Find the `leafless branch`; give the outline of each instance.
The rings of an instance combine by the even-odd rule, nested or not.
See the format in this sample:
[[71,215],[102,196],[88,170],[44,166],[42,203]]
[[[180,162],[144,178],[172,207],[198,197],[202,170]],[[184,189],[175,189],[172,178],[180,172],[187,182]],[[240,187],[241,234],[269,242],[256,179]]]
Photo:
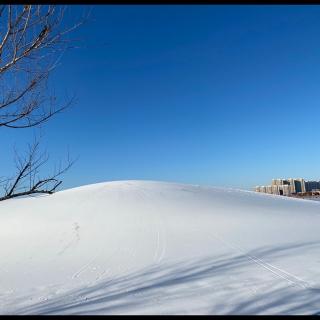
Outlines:
[[58,167],[49,175],[45,177],[40,175],[41,168],[43,168],[49,159],[48,154],[45,152],[40,153],[39,142],[37,139],[33,144],[29,146],[28,150],[24,156],[19,155],[16,151],[15,157],[16,169],[17,171],[13,178],[6,178],[0,182],[3,188],[4,192],[3,196],[0,197],[0,201],[23,196],[27,196],[37,194],[51,194],[55,192],[58,187],[62,184],[61,176],[74,164],[75,160],[70,160],[69,154],[65,164],[60,163]]
[[0,9],[0,127],[15,128],[27,128],[37,126],[68,107],[72,101],[54,104],[50,102],[57,99],[45,88],[50,75],[55,69],[62,52],[68,49],[72,41],[68,35],[85,22],[87,17],[69,26],[64,27],[63,20],[65,13],[66,6],[42,5],[3,5]]

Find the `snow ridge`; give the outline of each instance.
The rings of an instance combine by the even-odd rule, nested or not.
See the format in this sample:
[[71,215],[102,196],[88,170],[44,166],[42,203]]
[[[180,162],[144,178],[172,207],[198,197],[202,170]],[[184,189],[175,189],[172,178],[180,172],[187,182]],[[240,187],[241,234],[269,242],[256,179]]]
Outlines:
[[318,314],[320,310],[320,243],[320,202],[266,195],[248,191],[168,182],[129,180],[101,183],[79,187],[59,192],[51,196],[9,200],[0,204],[0,241],[4,245],[0,246],[0,314],[275,314]]

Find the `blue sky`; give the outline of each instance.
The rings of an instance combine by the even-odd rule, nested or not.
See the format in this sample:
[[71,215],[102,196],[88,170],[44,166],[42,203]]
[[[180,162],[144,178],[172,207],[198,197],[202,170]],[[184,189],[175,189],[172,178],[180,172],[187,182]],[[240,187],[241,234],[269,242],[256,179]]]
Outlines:
[[[77,162],[65,176],[63,188],[111,180],[138,179],[159,180],[242,188],[248,189],[258,184],[267,184],[274,177],[304,177],[308,179],[319,179],[320,134],[319,130],[320,110],[320,6],[206,5],[117,5],[91,5],[91,20],[75,32],[73,37],[81,39],[80,47],[66,53],[51,80],[52,88],[62,97],[66,94],[76,94],[77,100],[71,110],[53,119],[44,128],[43,145],[49,150],[53,162],[63,156],[68,148],[74,157],[80,156]],[[3,153],[0,164],[4,170],[10,171],[12,142],[21,147],[34,134],[35,130],[19,131],[2,129],[1,142]],[[67,18],[71,20],[82,14],[86,6],[69,6]]]

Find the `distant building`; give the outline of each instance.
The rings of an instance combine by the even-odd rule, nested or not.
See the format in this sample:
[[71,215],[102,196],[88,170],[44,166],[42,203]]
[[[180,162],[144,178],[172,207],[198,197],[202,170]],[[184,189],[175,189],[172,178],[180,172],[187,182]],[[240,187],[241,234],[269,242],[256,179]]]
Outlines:
[[256,186],[255,189],[256,192],[260,192],[279,195],[285,195],[287,196],[291,194],[303,193],[316,191],[320,191],[320,181],[306,181],[302,178],[290,178],[286,179],[272,179],[271,185],[265,186]]
[[260,192],[266,193],[266,187],[265,186],[261,186],[260,188]]
[[305,186],[307,192],[317,191],[320,190],[320,181],[306,181]]
[[296,179],[294,180],[295,188],[296,193],[301,193],[302,191],[302,193],[306,192],[305,183],[304,179]]
[[289,181],[291,189],[291,193],[294,193],[292,194],[296,193],[295,180],[294,182],[295,179],[290,178]]
[[287,196],[291,194],[291,190],[290,185],[286,184],[285,184],[281,186],[282,192],[283,195]]
[[279,191],[279,186],[275,185],[273,185],[271,186],[272,190],[272,194],[280,195],[278,194],[280,194]]
[[272,186],[270,185],[266,187],[266,193],[272,194]]

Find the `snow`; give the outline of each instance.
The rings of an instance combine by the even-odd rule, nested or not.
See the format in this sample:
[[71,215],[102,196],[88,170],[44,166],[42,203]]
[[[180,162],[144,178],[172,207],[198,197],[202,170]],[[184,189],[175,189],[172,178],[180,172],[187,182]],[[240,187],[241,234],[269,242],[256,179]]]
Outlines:
[[0,314],[316,314],[320,313],[320,202],[290,198],[247,191],[152,181],[117,181],[84,186],[59,192],[53,195],[34,198],[14,199],[0,203]]

